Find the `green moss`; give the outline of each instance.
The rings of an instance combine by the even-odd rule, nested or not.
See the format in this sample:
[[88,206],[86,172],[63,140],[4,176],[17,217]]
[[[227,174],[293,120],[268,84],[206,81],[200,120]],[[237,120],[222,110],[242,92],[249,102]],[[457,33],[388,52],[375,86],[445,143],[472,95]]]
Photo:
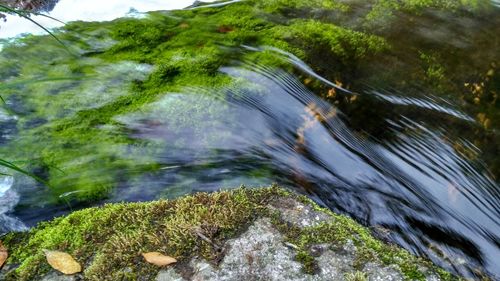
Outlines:
[[[381,37],[373,36],[343,28],[334,25],[313,20],[293,20],[289,26],[278,26],[273,29],[275,36],[293,43],[301,49],[306,51],[311,48],[316,48],[326,46],[329,53],[340,59],[345,63],[349,62],[354,63],[363,57],[377,53],[387,49],[388,45]],[[306,59],[306,55],[301,56]]]
[[286,13],[290,11],[297,10],[310,10],[331,11],[340,11],[344,12],[349,10],[349,5],[345,4],[340,1],[330,0],[313,0],[309,1],[295,0],[273,0],[267,1],[259,2],[260,6],[266,11],[270,13],[280,12],[281,13]]
[[[302,228],[285,223],[268,207],[273,201],[287,197],[302,200],[298,196],[277,187],[257,189],[248,189],[244,188],[210,194],[200,193],[171,201],[159,201],[144,203],[110,204],[102,207],[82,210],[49,222],[45,222],[25,234],[10,233],[3,241],[10,251],[9,264],[20,264],[19,268],[9,274],[9,278],[17,280],[30,280],[47,272],[49,268],[45,261],[42,249],[65,251],[74,256],[84,267],[84,275],[87,280],[113,280],[138,276],[151,278],[157,274],[158,268],[147,264],[139,257],[142,252],[157,251],[170,255],[182,261],[187,261],[198,254],[211,262],[221,257],[215,245],[222,246],[227,239],[234,237],[259,217],[269,216],[290,242],[298,247],[296,259],[303,263],[305,272],[313,273],[317,266],[309,250],[312,245],[326,243],[341,246],[348,240],[353,240],[358,248],[358,259],[362,262],[378,260],[385,264],[398,264],[408,280],[423,279],[418,265],[424,265],[434,270],[431,264],[394,246],[387,245],[373,238],[368,229],[361,226],[349,218],[323,210],[333,219],[317,226]],[[209,238],[213,244],[206,243],[197,233]],[[443,271],[437,271],[445,276],[452,278]],[[320,207],[308,201],[315,209]]]
[[374,0],[370,12],[366,15],[367,25],[368,26],[377,22],[377,21],[390,19],[396,12],[408,12],[412,14],[420,14],[425,9],[434,9],[447,11],[460,12],[466,10],[478,10],[488,5],[487,1],[477,0],[465,0],[461,1],[447,0],[406,0],[402,1],[392,0]]
[[[219,243],[232,235],[251,221],[261,212],[259,207],[277,193],[274,189],[258,190],[249,190],[242,189],[232,192],[222,192],[211,195],[205,194],[198,194],[173,201],[162,201],[147,203],[114,204],[102,207],[83,210],[47,223],[43,223],[31,231],[28,236],[20,241],[15,241],[16,234],[9,235],[5,242],[9,247],[11,255],[9,262],[22,264],[13,277],[23,280],[30,280],[49,269],[45,263],[42,249],[61,250],[70,253],[83,264],[87,264],[84,274],[90,280],[115,280],[123,275],[120,270],[134,266],[139,252],[156,251],[163,252],[182,260],[196,254],[193,248],[198,248],[201,255],[210,258],[215,251],[195,234],[194,228],[198,229],[215,243]],[[149,276],[155,271],[153,267],[145,265],[134,268]]]
[[347,280],[345,281],[367,281],[368,279],[365,273],[359,271],[355,271],[357,272],[347,274],[343,277]]

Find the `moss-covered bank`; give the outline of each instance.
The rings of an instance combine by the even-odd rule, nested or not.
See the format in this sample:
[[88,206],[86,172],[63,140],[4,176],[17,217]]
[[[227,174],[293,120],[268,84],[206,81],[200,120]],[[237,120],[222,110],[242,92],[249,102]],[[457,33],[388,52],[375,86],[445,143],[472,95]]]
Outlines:
[[[296,259],[302,262],[306,272],[314,272],[314,259],[311,252],[311,246],[326,243],[340,247],[350,240],[357,247],[355,264],[362,265],[370,261],[378,260],[384,264],[396,264],[408,280],[424,280],[429,273],[438,274],[442,280],[453,280],[453,276],[435,267],[427,261],[416,257],[397,247],[383,243],[372,236],[369,229],[361,226],[348,217],[334,214],[317,206],[308,199],[293,194],[275,186],[270,188],[252,189],[243,188],[209,194],[201,193],[170,201],[159,201],[143,203],[112,204],[97,208],[85,209],[40,225],[26,233],[12,233],[3,239],[11,254],[6,267],[20,266],[6,274],[6,280],[34,280],[43,276],[50,269],[44,258],[43,249],[65,251],[74,256],[84,267],[83,276],[85,280],[137,280],[139,276],[145,281],[154,278],[160,269],[146,263],[140,256],[141,252],[158,251],[176,257],[180,262],[175,266],[180,271],[192,257],[199,256],[216,265],[223,258],[224,252],[220,250],[227,240],[237,236],[258,218],[268,217],[284,236],[286,240],[297,248]],[[272,205],[284,208],[283,201],[290,198],[297,200],[319,212],[326,214],[328,219],[317,224],[301,227],[288,223]]]

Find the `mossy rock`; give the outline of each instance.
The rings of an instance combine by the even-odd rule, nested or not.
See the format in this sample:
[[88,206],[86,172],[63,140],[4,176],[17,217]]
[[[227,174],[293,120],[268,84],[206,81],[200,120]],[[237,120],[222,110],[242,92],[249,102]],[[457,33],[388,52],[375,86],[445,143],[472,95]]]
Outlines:
[[369,230],[346,216],[338,215],[320,207],[305,197],[299,196],[274,186],[269,188],[248,189],[244,188],[207,194],[200,193],[170,201],[159,201],[140,203],[109,204],[101,207],[85,209],[40,225],[25,233],[12,233],[3,238],[10,255],[6,268],[12,269],[3,276],[8,280],[38,280],[51,271],[43,253],[44,249],[68,252],[85,267],[81,277],[85,280],[151,280],[158,274],[160,268],[146,263],[139,254],[146,252],[157,251],[177,258],[179,262],[174,269],[185,273],[191,258],[198,257],[215,266],[224,258],[224,246],[229,239],[236,238],[258,219],[267,218],[283,237],[283,242],[293,246],[296,255],[295,259],[303,264],[304,273],[314,274],[316,263],[312,249],[315,245],[328,244],[331,249],[339,249],[348,242],[357,249],[353,270],[362,269],[364,264],[371,262],[396,266],[407,280],[425,280],[430,273],[444,280],[454,279],[452,275],[434,266],[428,261],[418,258],[395,246],[386,244],[374,238]]

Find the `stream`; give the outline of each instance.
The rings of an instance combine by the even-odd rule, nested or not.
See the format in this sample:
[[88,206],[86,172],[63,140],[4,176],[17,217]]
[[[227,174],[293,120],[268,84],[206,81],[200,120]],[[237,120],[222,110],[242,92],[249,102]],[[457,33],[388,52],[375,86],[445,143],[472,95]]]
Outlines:
[[[431,8],[413,17],[396,13],[389,31],[382,27],[373,32],[387,39],[394,48],[385,55],[357,63],[357,67],[345,68],[345,61],[328,58],[321,48],[305,47],[311,54],[308,61],[287,50],[266,44],[213,44],[227,58],[208,77],[217,77],[212,81],[189,84],[191,76],[180,76],[175,85],[139,103],[127,103],[127,97],[142,93],[145,97],[158,67],[147,61],[111,60],[101,55],[117,44],[105,28],[85,29],[75,25],[63,39],[78,59],[63,51],[56,41],[46,36],[42,39],[25,33],[45,34],[21,18],[10,16],[0,30],[0,94],[6,101],[0,112],[0,158],[13,161],[49,183],[44,184],[22,174],[0,176],[0,233],[25,230],[37,223],[83,208],[113,202],[145,201],[230,188],[268,186],[275,183],[308,196],[323,206],[339,213],[346,214],[372,229],[382,239],[398,244],[413,253],[425,256],[446,269],[467,277],[489,276],[500,279],[500,260],[499,117],[497,96],[500,91],[500,9],[497,1],[490,1],[487,18],[467,12],[455,17]],[[192,4],[185,1],[125,1],[107,1],[100,12],[92,12],[93,1],[62,0],[49,9],[50,15],[63,21],[108,21],[122,17],[144,19],[148,11],[180,9]],[[344,26],[358,28],[353,17],[332,17]],[[362,2],[352,1],[355,15],[368,9]],[[161,79],[167,80],[184,70],[167,69]],[[54,29],[61,26],[48,19],[34,18]],[[189,55],[177,53],[168,60],[178,61]],[[221,9],[225,6],[216,4],[196,9]],[[231,33],[231,27],[218,27],[219,33]],[[329,18],[316,11],[312,17]],[[284,13],[285,17],[296,17],[296,12]],[[238,0],[225,5],[237,5]]]

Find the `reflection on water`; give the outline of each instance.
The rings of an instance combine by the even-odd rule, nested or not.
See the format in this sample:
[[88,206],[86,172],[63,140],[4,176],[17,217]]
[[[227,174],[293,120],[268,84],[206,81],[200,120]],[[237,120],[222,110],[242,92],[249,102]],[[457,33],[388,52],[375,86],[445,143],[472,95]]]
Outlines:
[[[36,9],[49,15],[63,22],[67,22],[80,20],[85,21],[102,21],[111,20],[128,15],[133,15],[136,13],[160,10],[165,10],[180,9],[188,6],[193,3],[193,0],[177,0],[173,1],[155,0],[142,1],[140,0],[108,0],[104,1],[98,0],[87,0],[83,1],[77,0],[59,0],[56,6],[54,1],[39,1],[46,4]],[[20,17],[8,15],[5,22],[2,21],[0,25],[0,38],[7,38],[26,33],[43,34],[44,32],[39,26],[27,20]],[[45,17],[36,15],[31,17],[34,20],[47,28],[55,28],[63,25],[61,22],[55,21]],[[206,2],[212,2],[216,0],[207,0]],[[9,3],[10,0],[5,1]]]
[[[391,137],[383,139],[372,139],[349,128],[348,123],[352,116],[345,116],[340,109],[317,97],[293,76],[280,70],[258,65],[242,64],[232,67],[225,67],[220,70],[241,82],[216,92],[210,89],[188,88],[182,93],[171,93],[145,110],[116,118],[129,129],[131,137],[156,142],[155,159],[162,167],[159,172],[141,177],[139,183],[148,182],[148,189],[130,187],[117,191],[115,200],[151,199],[166,184],[181,193],[199,190],[205,191],[241,183],[264,184],[274,181],[308,194],[324,205],[336,211],[349,214],[365,224],[389,230],[390,239],[417,253],[427,255],[439,264],[465,274],[484,265],[498,275],[495,264],[500,254],[499,241],[500,192],[496,183],[480,168],[457,153],[445,130],[424,117],[414,120],[402,115],[392,120],[385,120],[384,128]],[[386,95],[374,95],[367,93],[357,99],[371,99],[380,111],[390,107],[405,107],[419,106],[423,115],[433,112],[467,123],[474,121],[455,109],[434,104],[430,100],[404,99]],[[267,171],[262,180],[248,172],[260,169]],[[301,62],[303,73],[310,73],[310,69]],[[323,82],[331,84],[322,77]]]
[[[0,111],[0,149],[16,148],[8,153],[21,157],[34,152],[33,159],[21,159],[30,163],[29,169],[41,178],[49,178],[58,190],[49,189],[23,176],[0,178],[0,233],[13,230],[81,208],[106,202],[137,201],[176,197],[198,191],[211,191],[239,186],[265,186],[275,182],[308,195],[321,204],[337,212],[348,214],[413,252],[427,256],[444,267],[467,276],[477,276],[478,271],[500,276],[500,242],[500,190],[494,176],[498,174],[496,148],[497,133],[487,121],[494,118],[495,100],[488,100],[488,93],[496,93],[499,84],[489,73],[496,68],[498,38],[491,40],[488,32],[477,35],[478,24],[465,14],[453,21],[448,14],[431,11],[421,14],[418,21],[402,16],[398,21],[405,22],[394,31],[376,30],[396,38],[394,51],[379,61],[355,62],[325,58],[321,49],[308,48],[310,61],[306,62],[280,49],[264,46],[220,47],[236,60],[218,69],[230,83],[211,87],[184,86],[148,99],[145,92],[133,91],[156,74],[157,66],[130,61],[112,62],[94,55],[116,46],[105,29],[71,33],[75,51],[82,56],[77,60],[44,42],[22,50],[22,56],[13,48],[6,48],[0,55],[0,76],[8,110]],[[409,61],[406,46],[441,47],[444,54],[450,49],[460,58],[486,41],[490,44],[465,62],[454,59],[446,60],[433,53],[419,52],[419,62]],[[483,79],[468,84],[472,94],[456,99],[462,91],[445,83],[442,67],[446,63],[458,84],[474,80],[466,69],[479,69],[487,74]],[[281,67],[242,59],[240,55],[264,55],[281,62]],[[168,59],[197,63],[200,58],[178,52]],[[466,106],[469,98],[481,110],[491,110],[488,114],[473,116]],[[77,4],[69,0],[62,0],[53,13],[65,3],[76,10]],[[494,18],[484,23],[487,29],[500,22]],[[145,102],[130,107],[132,96]],[[418,30],[416,37],[406,36],[409,30]],[[166,68],[165,80],[176,71]],[[442,92],[427,92],[427,85]],[[348,18],[347,24],[355,24],[355,19]],[[189,28],[189,24],[181,23],[179,28]],[[364,67],[361,71],[352,70],[360,65]],[[62,164],[57,167],[47,159]]]

